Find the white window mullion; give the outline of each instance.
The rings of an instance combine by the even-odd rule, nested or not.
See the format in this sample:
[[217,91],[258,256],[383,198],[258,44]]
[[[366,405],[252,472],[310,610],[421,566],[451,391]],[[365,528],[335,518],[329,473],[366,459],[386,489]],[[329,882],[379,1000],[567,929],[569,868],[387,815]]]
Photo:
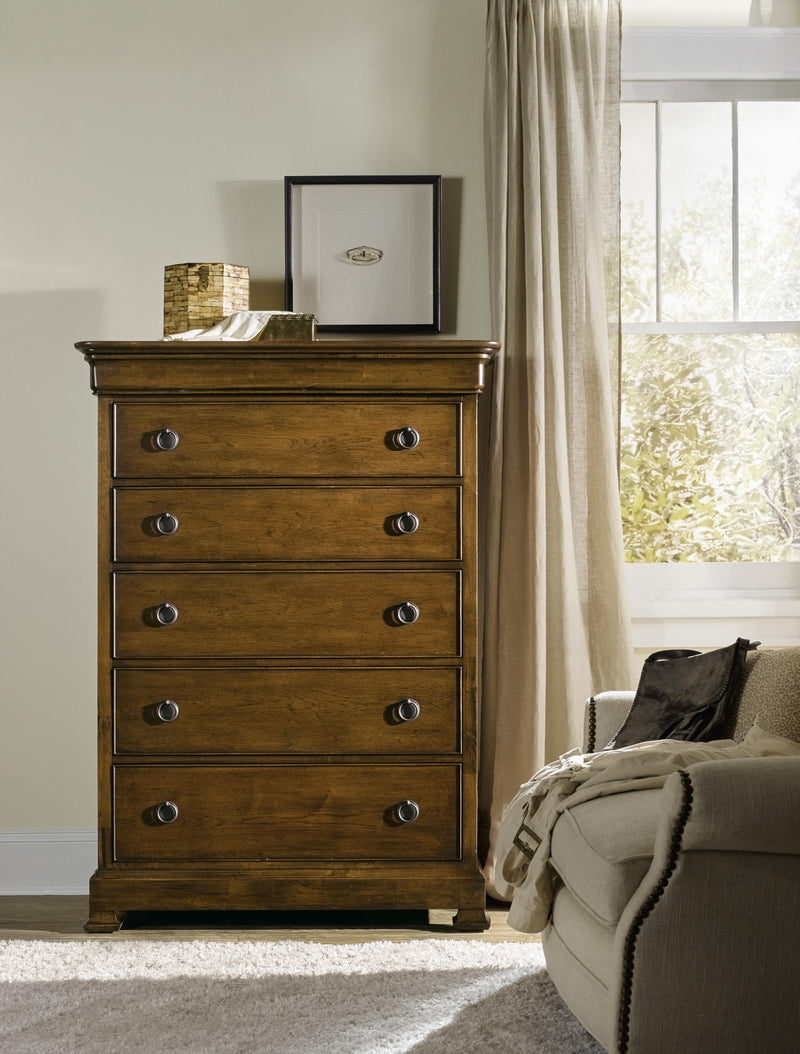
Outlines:
[[685,323],[675,322],[662,323],[654,322],[625,322],[621,324],[622,334],[704,334],[737,333],[773,334],[790,333],[800,333],[800,321],[758,322],[745,321],[735,322],[712,322]]
[[740,319],[739,215],[739,147],[738,124],[738,104],[735,100],[731,102],[731,138],[732,160],[732,247],[733,319],[737,323]]
[[656,207],[655,226],[656,274],[655,278],[656,308],[656,320],[659,324],[663,321],[662,312],[662,171],[662,104],[660,99],[655,101],[655,164],[656,168],[655,177],[655,191]]

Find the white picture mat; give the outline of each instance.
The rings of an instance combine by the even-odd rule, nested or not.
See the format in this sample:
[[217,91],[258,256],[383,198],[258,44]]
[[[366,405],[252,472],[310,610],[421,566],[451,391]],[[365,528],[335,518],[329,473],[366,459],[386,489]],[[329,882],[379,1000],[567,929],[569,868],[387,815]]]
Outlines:
[[[314,314],[322,325],[422,325],[434,322],[433,197],[432,184],[392,184],[301,184],[292,186],[293,311]],[[376,263],[363,265],[351,262],[346,251],[362,246],[380,250],[384,256]]]

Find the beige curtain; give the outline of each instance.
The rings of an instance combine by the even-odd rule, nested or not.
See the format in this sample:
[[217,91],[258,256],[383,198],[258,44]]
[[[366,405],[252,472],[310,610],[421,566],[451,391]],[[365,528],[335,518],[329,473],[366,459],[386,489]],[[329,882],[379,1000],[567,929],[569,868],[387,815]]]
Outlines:
[[491,892],[495,867],[494,840],[505,805],[538,767],[581,742],[584,700],[595,690],[632,687],[632,649],[622,576],[623,563],[616,449],[616,380],[618,365],[619,94],[620,0],[488,0],[485,141],[493,335],[504,344],[494,372],[484,512],[483,621],[484,628],[480,798],[484,839],[490,836],[486,872]]

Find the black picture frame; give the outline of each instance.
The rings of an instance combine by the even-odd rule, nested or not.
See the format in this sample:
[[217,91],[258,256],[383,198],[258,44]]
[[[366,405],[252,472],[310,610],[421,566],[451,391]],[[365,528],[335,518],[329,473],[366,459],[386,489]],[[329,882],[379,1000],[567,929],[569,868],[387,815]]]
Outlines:
[[319,331],[360,332],[440,333],[441,327],[441,175],[407,176],[285,176],[285,310],[316,315]]

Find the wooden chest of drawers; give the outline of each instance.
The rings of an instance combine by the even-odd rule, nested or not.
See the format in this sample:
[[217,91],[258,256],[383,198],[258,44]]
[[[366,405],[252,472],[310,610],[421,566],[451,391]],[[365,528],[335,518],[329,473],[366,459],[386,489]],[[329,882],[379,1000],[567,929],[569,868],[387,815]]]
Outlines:
[[485,893],[476,848],[476,402],[495,346],[488,343],[331,341],[309,344],[81,343],[99,402],[99,866],[90,883],[89,931],[114,931],[127,912],[147,910],[453,908],[458,929],[485,929]]

